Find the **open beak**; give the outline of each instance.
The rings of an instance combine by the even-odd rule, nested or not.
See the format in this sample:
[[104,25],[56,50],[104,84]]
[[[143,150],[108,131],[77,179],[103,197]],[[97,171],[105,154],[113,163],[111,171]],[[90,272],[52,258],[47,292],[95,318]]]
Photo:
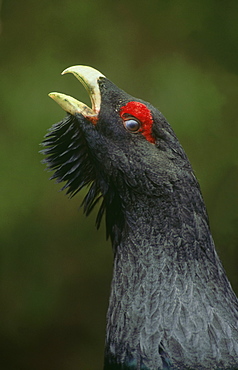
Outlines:
[[100,110],[101,100],[101,96],[98,81],[99,77],[105,77],[102,73],[91,67],[79,65],[73,66],[66,69],[61,74],[72,73],[83,85],[86,89],[90,97],[92,105],[92,108],[70,96],[61,93],[55,92],[47,94],[54,100],[67,112],[73,115],[79,113],[94,123],[96,122],[98,114]]

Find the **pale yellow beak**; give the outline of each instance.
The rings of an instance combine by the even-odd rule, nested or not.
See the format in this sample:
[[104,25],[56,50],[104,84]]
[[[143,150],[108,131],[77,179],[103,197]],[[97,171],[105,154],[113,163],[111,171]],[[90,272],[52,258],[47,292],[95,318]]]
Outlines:
[[66,69],[61,74],[72,73],[83,85],[87,91],[90,97],[92,105],[92,108],[88,107],[87,105],[68,95],[56,92],[53,92],[48,95],[54,100],[67,112],[73,115],[79,113],[83,115],[88,119],[97,117],[100,110],[101,100],[101,96],[98,81],[100,77],[105,77],[102,73],[91,67],[79,65],[77,66],[73,66]]

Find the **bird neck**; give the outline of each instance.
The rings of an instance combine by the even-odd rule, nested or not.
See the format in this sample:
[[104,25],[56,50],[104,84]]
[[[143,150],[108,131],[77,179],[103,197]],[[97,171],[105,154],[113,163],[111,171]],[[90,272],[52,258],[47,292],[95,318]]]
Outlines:
[[[205,209],[203,204],[181,204],[177,198],[164,201],[158,198],[156,202],[151,204],[152,200],[148,198],[126,203],[125,208],[125,227],[122,232],[122,238],[119,244],[115,246],[114,265],[109,306],[107,318],[106,357],[117,363],[138,364],[142,367],[143,352],[152,357],[155,365],[162,361],[162,357],[156,358],[155,352],[159,357],[158,346],[162,339],[165,326],[163,322],[164,315],[170,308],[172,299],[166,299],[171,295],[175,301],[180,298],[175,296],[174,281],[179,279],[190,270],[189,265],[201,261],[205,253],[214,262],[216,258],[214,252],[213,243],[210,233]],[[188,289],[187,285],[181,286],[181,291]]]

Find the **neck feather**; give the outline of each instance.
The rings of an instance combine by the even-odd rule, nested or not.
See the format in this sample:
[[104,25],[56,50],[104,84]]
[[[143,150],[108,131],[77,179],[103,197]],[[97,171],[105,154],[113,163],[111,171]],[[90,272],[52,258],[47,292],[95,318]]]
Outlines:
[[[228,283],[221,265],[215,251],[208,224],[206,212],[201,196],[199,203],[179,204],[178,200],[165,203],[158,199],[157,204],[149,205],[150,200],[141,199],[131,203],[127,202],[125,209],[125,215],[126,225],[122,233],[122,238],[119,244],[115,247],[114,266],[110,300],[107,319],[106,358],[115,359],[115,363],[137,364],[138,368],[163,368],[164,364],[169,362],[175,347],[183,353],[175,333],[180,333],[181,319],[185,314],[193,312],[195,318],[198,302],[210,299],[209,294],[215,295],[214,291],[218,278],[226,291]],[[165,344],[169,339],[175,341],[171,348]],[[191,320],[190,325],[194,331],[196,323]],[[211,290],[205,288],[209,280]],[[207,297],[203,294],[207,291]]]

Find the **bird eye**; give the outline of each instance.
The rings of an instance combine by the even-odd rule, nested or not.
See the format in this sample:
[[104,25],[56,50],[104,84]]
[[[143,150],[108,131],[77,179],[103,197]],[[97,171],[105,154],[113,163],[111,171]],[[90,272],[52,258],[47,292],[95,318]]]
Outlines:
[[140,122],[137,121],[137,120],[130,118],[132,119],[128,119],[124,121],[124,125],[127,130],[131,132],[137,132],[140,128]]

